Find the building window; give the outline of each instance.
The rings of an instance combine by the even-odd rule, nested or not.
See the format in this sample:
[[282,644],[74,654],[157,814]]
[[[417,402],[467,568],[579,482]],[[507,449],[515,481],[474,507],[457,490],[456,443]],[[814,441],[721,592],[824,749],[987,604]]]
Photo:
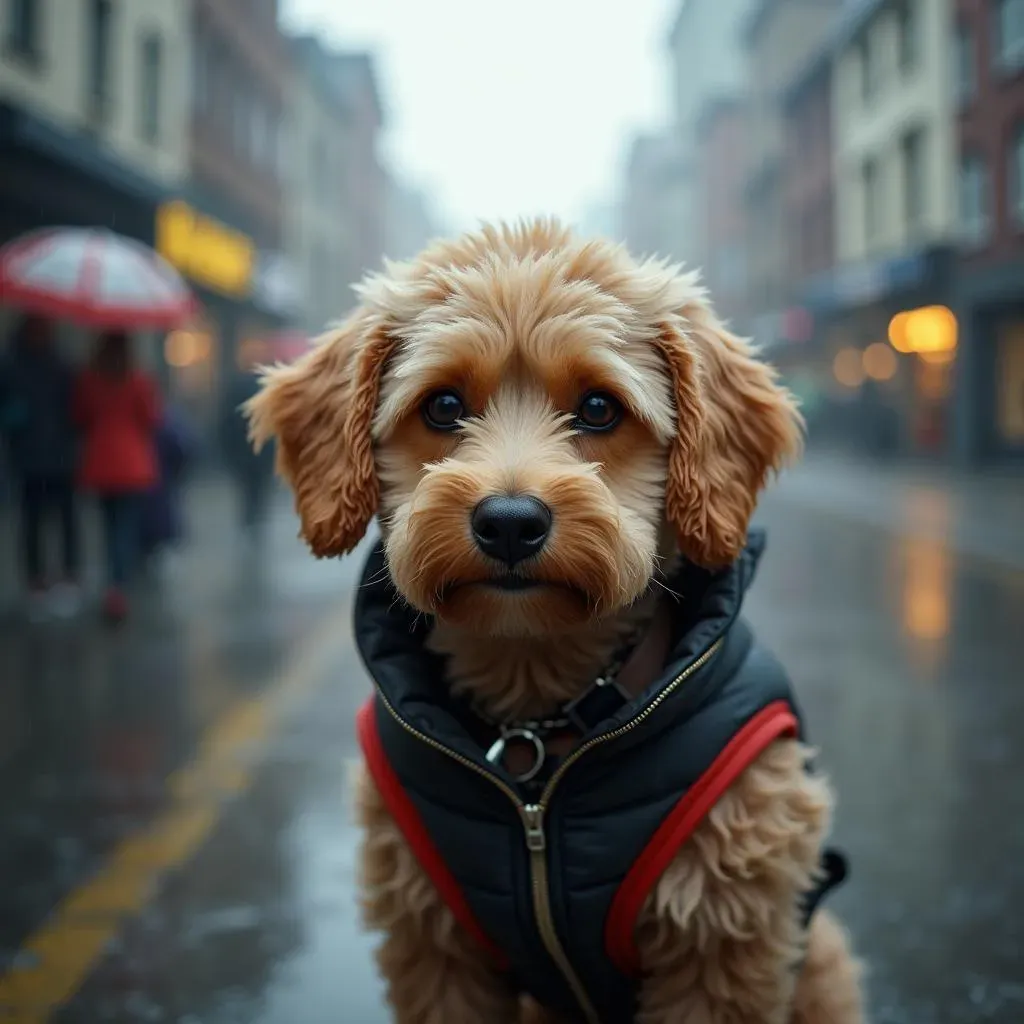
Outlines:
[[1012,71],[1024,66],[1024,0],[996,0],[995,13],[995,47],[998,63],[1003,69]]
[[898,60],[900,70],[902,74],[906,75],[912,72],[917,65],[919,50],[919,41],[920,25],[918,15],[918,0],[901,0],[896,9]]
[[8,0],[7,48],[13,54],[32,63],[37,63],[41,57],[42,51],[41,12],[42,0]]
[[981,156],[969,155],[962,159],[960,169],[959,194],[959,205],[961,237],[966,244],[973,246],[981,245],[987,238],[989,227],[987,170]]
[[924,150],[925,138],[923,129],[918,128],[907,133],[901,143],[901,160],[903,172],[903,192],[907,239],[914,240],[919,237],[923,229],[926,207],[926,188]]
[[874,159],[869,159],[864,162],[862,169],[862,182],[864,201],[864,216],[865,248],[869,251],[874,248],[878,240],[880,216],[880,186],[878,162]]
[[961,21],[956,28],[954,38],[954,90],[956,99],[960,106],[965,106],[974,99],[977,86],[977,67],[974,35],[969,26]]
[[159,140],[163,52],[162,41],[158,33],[151,32],[144,35],[141,40],[140,93],[140,132],[143,139],[150,143],[155,143]]
[[1009,207],[1018,225],[1024,226],[1024,120],[1017,124],[1011,144],[1009,159],[1009,178],[1010,198]]
[[86,94],[90,116],[96,120],[105,120],[109,112],[109,104],[111,95],[110,82],[110,66],[113,13],[113,6],[111,0],[90,0],[89,9],[87,76],[88,76]]

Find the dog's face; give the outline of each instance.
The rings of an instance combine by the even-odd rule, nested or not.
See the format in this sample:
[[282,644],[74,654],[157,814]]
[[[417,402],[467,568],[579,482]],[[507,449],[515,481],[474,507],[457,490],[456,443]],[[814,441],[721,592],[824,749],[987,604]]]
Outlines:
[[657,554],[669,445],[674,432],[670,378],[639,325],[621,303],[584,281],[557,281],[558,260],[543,257],[515,264],[487,266],[467,276],[467,285],[427,311],[428,323],[409,326],[384,375],[376,425],[381,506],[389,566],[397,587],[414,606],[478,631],[518,635],[561,629],[634,600],[648,584]]
[[279,466],[295,490],[305,536],[317,555],[339,554],[357,544],[374,512],[379,513],[390,572],[397,588],[413,607],[484,635],[531,636],[556,633],[627,606],[647,590],[660,558],[675,549],[705,566],[725,565],[739,554],[756,497],[768,473],[799,445],[799,424],[788,395],[775,385],[771,372],[717,324],[693,279],[677,277],[657,264],[637,265],[613,245],[580,242],[555,225],[544,222],[517,229],[491,229],[436,248],[364,286],[361,309],[298,364],[272,371],[250,409],[256,441],[279,436]]

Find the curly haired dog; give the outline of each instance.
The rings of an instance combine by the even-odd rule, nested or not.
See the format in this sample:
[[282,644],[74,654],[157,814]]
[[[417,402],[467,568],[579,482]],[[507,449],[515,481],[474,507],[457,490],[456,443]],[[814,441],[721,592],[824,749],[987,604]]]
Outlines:
[[832,800],[826,780],[813,769],[784,675],[737,614],[763,543],[747,527],[765,479],[800,449],[801,419],[771,371],[716,319],[696,278],[656,261],[636,262],[618,245],[580,239],[554,221],[484,228],[367,279],[358,309],[295,365],[271,369],[248,409],[255,443],[278,437],[278,467],[293,489],[305,539],[318,557],[350,552],[377,514],[383,538],[367,567],[355,610],[357,639],[377,690],[358,720],[365,761],[358,786],[364,919],[384,936],[377,956],[396,1020],[408,1024],[500,1024],[519,1020],[712,1024],[858,1024],[864,1020],[859,969],[840,926],[814,903],[821,894]]

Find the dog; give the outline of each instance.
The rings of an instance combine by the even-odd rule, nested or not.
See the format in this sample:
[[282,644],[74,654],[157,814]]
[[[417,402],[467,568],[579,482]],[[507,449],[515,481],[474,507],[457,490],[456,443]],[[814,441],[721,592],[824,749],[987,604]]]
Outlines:
[[833,803],[828,780],[813,767],[786,676],[738,614],[764,541],[748,527],[761,488],[801,447],[802,423],[794,402],[768,367],[718,320],[696,275],[542,220],[486,226],[370,276],[357,288],[358,308],[295,364],[270,368],[247,411],[256,446],[276,436],[278,468],[294,492],[303,537],[317,557],[351,552],[377,516],[382,539],[370,556],[356,600],[356,638],[376,690],[357,722],[365,762],[357,783],[363,915],[367,926],[384,934],[376,957],[396,1022],[442,1024],[580,1021],[590,1024],[862,1024],[862,972],[840,924],[816,902],[842,872],[824,851]]

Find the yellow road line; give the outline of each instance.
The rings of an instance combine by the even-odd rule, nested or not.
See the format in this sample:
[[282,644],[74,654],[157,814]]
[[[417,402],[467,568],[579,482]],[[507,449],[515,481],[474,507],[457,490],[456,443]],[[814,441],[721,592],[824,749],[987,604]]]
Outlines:
[[338,625],[346,619],[347,600],[331,610],[312,632],[299,641],[299,649],[282,674],[261,693],[236,704],[201,739],[195,758],[172,775],[166,784],[171,805],[143,830],[119,843],[96,874],[66,897],[23,946],[15,966],[0,978],[0,1021],[16,1024],[44,1024],[54,1010],[73,996],[128,918],[143,908],[155,892],[163,873],[186,862],[209,836],[222,814],[225,796],[241,793],[252,783],[260,743],[266,739],[288,701],[310,688],[342,648],[347,634]]

